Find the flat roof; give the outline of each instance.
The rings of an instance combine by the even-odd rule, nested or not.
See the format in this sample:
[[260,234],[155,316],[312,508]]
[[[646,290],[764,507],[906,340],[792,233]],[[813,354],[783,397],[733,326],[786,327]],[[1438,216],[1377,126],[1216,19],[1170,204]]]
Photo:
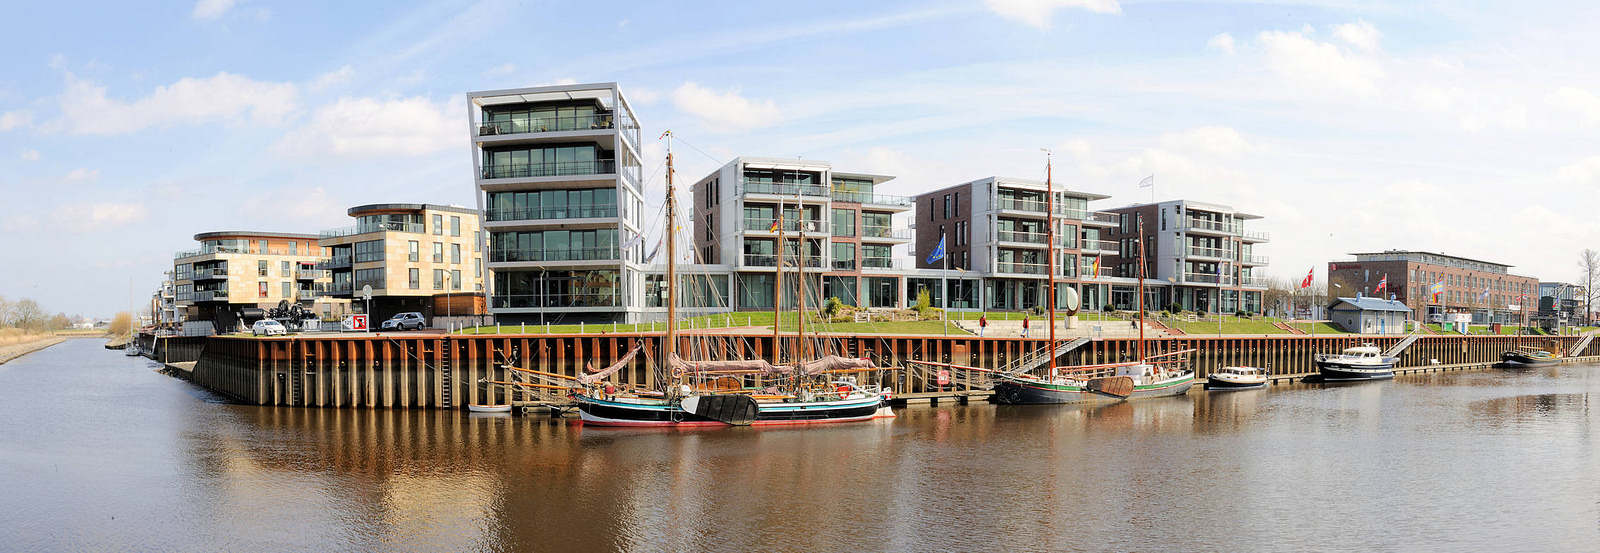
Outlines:
[[290,233],[280,232],[258,231],[212,231],[210,232],[205,232],[194,235],[193,240],[200,241],[211,239],[234,237],[270,238],[307,239],[318,240],[320,235],[314,234]]
[[369,204],[352,207],[347,210],[348,215],[355,216],[366,213],[384,211],[416,211],[429,210],[455,212],[475,215],[479,213],[476,209],[459,206],[436,204],[402,203],[385,203],[383,204]]
[[1171,204],[1182,204],[1204,210],[1232,214],[1236,219],[1245,220],[1256,220],[1265,218],[1262,216],[1241,211],[1231,206],[1220,204],[1191,200],[1177,199],[1153,202],[1137,203],[1111,209],[1127,209],[1151,206],[1159,206]]
[[1509,268],[1515,266],[1513,265],[1458,256],[1435,252],[1407,250],[1387,250],[1379,252],[1365,252],[1347,253],[1347,255],[1358,256],[1393,255],[1401,255],[1414,254],[1431,255],[1459,260],[1486,264]]

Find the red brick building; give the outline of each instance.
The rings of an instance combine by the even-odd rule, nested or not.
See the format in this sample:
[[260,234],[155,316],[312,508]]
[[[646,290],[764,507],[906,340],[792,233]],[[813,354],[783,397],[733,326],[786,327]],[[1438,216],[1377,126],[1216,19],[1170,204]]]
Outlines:
[[[1430,323],[1438,319],[1435,315],[1468,313],[1476,324],[1500,323],[1523,324],[1537,312],[1539,283],[1536,278],[1511,274],[1509,265],[1431,252],[1388,250],[1374,253],[1354,253],[1356,260],[1329,262],[1328,269],[1331,296],[1353,297],[1358,294],[1388,298],[1391,294],[1412,309],[1414,317]],[[1441,284],[1437,299],[1431,292],[1434,284]],[[1381,291],[1376,287],[1386,279],[1386,286]]]

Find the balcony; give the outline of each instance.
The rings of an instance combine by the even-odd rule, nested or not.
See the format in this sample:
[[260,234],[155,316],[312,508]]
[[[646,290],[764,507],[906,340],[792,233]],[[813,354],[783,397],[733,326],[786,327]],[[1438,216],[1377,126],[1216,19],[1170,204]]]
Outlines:
[[230,247],[208,247],[199,249],[176,252],[173,258],[178,259],[214,253],[248,253],[245,249]]
[[323,295],[351,295],[353,290],[352,283],[348,281],[342,282],[334,282],[323,285],[319,285],[317,288],[322,291]]
[[519,164],[487,165],[482,167],[481,179],[526,178],[602,174],[616,174],[615,160],[605,160],[560,162],[532,164]]
[[1103,212],[1093,212],[1083,219],[1083,223],[1104,226],[1115,226],[1120,225],[1121,215],[1115,213]]
[[736,195],[763,194],[793,197],[798,196],[808,196],[830,198],[829,186],[817,184],[803,184],[742,181],[736,189]]
[[228,290],[224,289],[196,291],[191,294],[191,301],[197,302],[218,301],[228,301]]
[[863,271],[899,270],[904,268],[904,260],[887,257],[862,257],[861,262]]
[[996,272],[1001,273],[1023,274],[1048,275],[1046,264],[1007,262],[1002,261],[996,263]]
[[1246,287],[1255,287],[1264,288],[1269,286],[1269,279],[1261,277],[1246,277],[1240,279],[1240,285]]
[[[828,230],[826,223],[820,220],[785,219],[782,224],[783,229],[785,233],[795,233],[803,230],[809,233],[827,234]],[[750,231],[771,232],[775,219],[744,219],[743,230]]]
[[[776,267],[776,256],[769,254],[744,254],[743,265],[747,267]],[[818,268],[822,267],[822,259],[817,256],[809,256],[806,260],[805,266],[809,268]],[[786,253],[784,260],[784,267],[788,268],[797,266],[794,256]]]
[[885,205],[899,207],[912,207],[914,199],[910,197],[878,194],[867,192],[832,190],[831,195],[832,201],[843,202],[849,202],[873,205]]
[[1001,197],[996,199],[995,209],[1002,210],[1032,212],[1043,214],[1046,209],[1046,203],[1043,201],[1027,200],[1022,199]]
[[1269,264],[1269,260],[1268,256],[1250,255],[1242,255],[1239,260],[1241,264],[1256,265],[1265,265]]
[[1227,223],[1220,221],[1196,218],[1189,218],[1186,222],[1185,229],[1191,231],[1197,231],[1228,234],[1239,234],[1241,227],[1236,223]]
[[491,307],[498,309],[535,308],[570,308],[593,307],[618,307],[622,305],[619,295],[612,293],[570,293],[566,294],[533,294],[511,295],[495,295],[491,297]]
[[490,262],[541,262],[564,261],[619,261],[619,252],[615,247],[609,248],[580,248],[558,249],[491,249]]
[[332,238],[379,232],[404,232],[420,234],[425,234],[424,224],[419,223],[387,222],[379,224],[359,225],[324,230],[319,233],[320,238]]
[[1233,279],[1227,275],[1220,275],[1208,273],[1200,273],[1186,272],[1183,276],[1183,282],[1190,284],[1209,284],[1213,285],[1220,284],[1231,284]]
[[224,267],[218,267],[214,268],[200,269],[192,272],[190,280],[226,279],[228,275],[228,270]]
[[844,260],[836,259],[832,261],[832,269],[838,271],[852,271],[856,270],[856,264],[855,260]]
[[1191,257],[1202,257],[1218,259],[1231,259],[1230,252],[1226,249],[1197,246],[1190,245],[1187,249],[1187,255]]
[[326,292],[315,289],[297,289],[297,298],[303,300],[310,300],[328,295]]
[[1259,242],[1264,241],[1270,241],[1270,234],[1263,231],[1243,231],[1241,234],[1242,238],[1247,241]]
[[295,271],[295,278],[298,280],[314,280],[328,276],[328,271],[321,269],[315,269],[297,268]]
[[1044,245],[1047,243],[1047,237],[1045,233],[1037,232],[999,230],[996,234],[996,240],[1000,242],[1022,243]]
[[320,270],[339,269],[346,269],[351,267],[352,259],[350,255],[344,255],[340,256],[333,256],[327,259],[319,261],[315,263],[315,268]]
[[1110,252],[1114,253],[1119,251],[1117,242],[1109,240],[1086,239],[1082,241],[1082,250],[1101,252]]
[[596,204],[592,205],[580,205],[561,207],[488,209],[485,214],[488,221],[545,220],[602,218],[615,218],[618,214],[618,207],[614,204]]
[[588,130],[615,129],[615,123],[612,113],[597,113],[589,115],[561,117],[519,118],[482,122],[478,128],[478,136],[492,136],[516,134]]
[[910,240],[912,237],[911,229],[907,228],[898,228],[886,226],[863,226],[861,229],[861,238],[869,240],[875,239],[888,240]]

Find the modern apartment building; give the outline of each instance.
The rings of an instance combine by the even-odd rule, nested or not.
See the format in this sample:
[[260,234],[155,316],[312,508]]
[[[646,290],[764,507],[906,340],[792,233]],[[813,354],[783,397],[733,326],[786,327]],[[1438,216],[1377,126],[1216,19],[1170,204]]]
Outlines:
[[475,184],[484,218],[486,264],[492,278],[486,281],[490,310],[501,323],[533,322],[636,321],[640,313],[644,286],[640,268],[645,253],[642,241],[632,239],[643,234],[644,200],[641,195],[640,128],[631,106],[615,83],[597,83],[472,92],[467,97]]
[[322,231],[317,242],[329,255],[315,267],[328,272],[328,281],[315,293],[352,300],[352,309],[367,313],[368,304],[363,300],[362,290],[369,285],[373,289],[369,312],[374,320],[382,320],[401,312],[419,311],[431,320],[438,316],[482,314],[486,270],[479,216],[476,209],[446,205],[393,203],[364,205],[350,208],[347,213],[358,221],[356,225]]
[[[1413,316],[1427,322],[1435,322],[1450,314],[1470,314],[1474,324],[1504,323],[1521,325],[1537,312],[1540,282],[1532,277],[1514,275],[1509,272],[1511,265],[1423,251],[1386,250],[1381,252],[1353,253],[1355,260],[1330,262],[1328,266],[1330,292],[1336,295],[1392,295],[1412,309]],[[1377,290],[1378,283],[1386,281],[1383,292]],[[1433,292],[1435,284],[1439,284],[1437,297]]]
[[[1115,277],[1134,278],[1138,273],[1138,222],[1142,217],[1145,243],[1147,307],[1163,310],[1175,302],[1185,310],[1216,313],[1244,312],[1254,314],[1263,312],[1262,298],[1268,284],[1263,271],[1269,260],[1260,253],[1260,246],[1271,238],[1266,232],[1247,229],[1246,222],[1262,218],[1224,205],[1186,200],[1172,200],[1107,210],[1119,216],[1118,223],[1101,236],[1114,251],[1101,258],[1103,275],[1108,269]],[[1111,302],[1118,306],[1132,308],[1136,292],[1112,289]]]
[[174,273],[177,305],[184,310],[184,334],[190,335],[232,331],[237,325],[241,310],[248,308],[271,308],[283,301],[298,302],[313,308],[318,298],[317,283],[328,283],[328,276],[314,265],[323,258],[317,235],[242,231],[201,232],[193,237],[201,247],[175,254]]
[[[895,255],[897,247],[912,242],[911,229],[896,221],[896,216],[913,210],[910,198],[877,193],[877,187],[894,177],[873,174],[837,172],[825,161],[740,156],[691,185],[694,259],[701,264],[729,267],[732,289],[726,307],[733,310],[773,310],[780,248],[782,253],[785,289],[782,299],[784,309],[797,305],[799,289],[798,269],[803,248],[808,302],[834,296],[847,305],[870,307],[901,307],[905,282],[905,263]],[[784,243],[777,241],[781,229]]]
[[[957,309],[1022,310],[1043,304],[1048,276],[1048,224],[1056,224],[1057,296],[1064,296],[1066,288],[1078,288],[1085,299],[1102,297],[1095,292],[1102,283],[1092,278],[1092,268],[1086,269],[1085,260],[1108,249],[1101,233],[1115,225],[1115,216],[1088,211],[1088,201],[1109,198],[1100,194],[1070,190],[1060,185],[1054,186],[1053,213],[1047,213],[1046,184],[1041,181],[997,176],[983,178],[915,196],[916,267],[907,296],[913,298],[918,290],[927,289],[934,305]],[[942,238],[945,243],[946,258],[929,261]]]

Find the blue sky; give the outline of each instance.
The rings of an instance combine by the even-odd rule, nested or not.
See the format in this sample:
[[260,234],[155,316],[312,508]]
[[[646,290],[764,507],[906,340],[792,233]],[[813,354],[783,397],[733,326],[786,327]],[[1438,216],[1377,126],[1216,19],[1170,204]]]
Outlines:
[[[1543,280],[1574,280],[1578,250],[1600,244],[1593,207],[1600,198],[1600,46],[1592,31],[1597,8],[1586,3],[1528,6],[1486,2],[1149,2],[1102,0],[982,0],[969,2],[649,3],[446,2],[429,4],[204,0],[198,3],[36,3],[16,8],[0,29],[0,188],[10,204],[0,215],[11,271],[0,271],[0,296],[37,298],[50,310],[101,316],[145,296],[196,232],[223,229],[314,231],[349,224],[343,209],[362,203],[398,201],[473,204],[464,92],[565,82],[618,81],[633,101],[649,137],[671,127],[690,148],[679,149],[680,174],[691,181],[735,155],[802,156],[851,170],[900,176],[885,191],[908,194],[991,175],[1042,177],[1042,146],[1055,151],[1058,184],[1114,196],[1102,209],[1150,199],[1135,183],[1154,173],[1158,199],[1185,198],[1229,204],[1266,217],[1257,228],[1272,232],[1270,275],[1296,277],[1348,252],[1390,248],[1425,249],[1502,261]],[[662,149],[653,145],[645,168],[657,168]]]

